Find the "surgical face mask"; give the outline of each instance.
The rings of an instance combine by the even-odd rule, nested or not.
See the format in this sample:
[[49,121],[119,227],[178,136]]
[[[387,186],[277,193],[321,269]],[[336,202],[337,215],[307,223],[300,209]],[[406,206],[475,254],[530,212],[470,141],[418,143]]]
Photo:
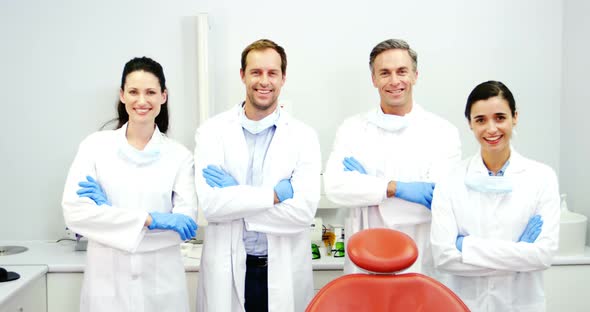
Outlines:
[[119,149],[119,153],[125,158],[133,163],[137,165],[146,165],[154,162],[160,158],[160,152],[159,148],[147,148],[141,151],[136,149],[128,144],[123,144]]
[[470,174],[465,177],[464,181],[466,186],[476,191],[484,193],[508,193],[512,191],[513,186],[512,181],[509,177],[503,176],[490,176],[478,174]]
[[407,118],[403,116],[394,115],[388,114],[384,114],[380,108],[374,111],[369,113],[368,117],[368,121],[378,127],[390,132],[396,132],[401,130],[407,127]]
[[274,112],[262,119],[257,121],[251,120],[247,118],[243,108],[240,112],[240,116],[239,117],[242,127],[252,134],[257,134],[270,127],[276,124],[276,122],[280,115],[278,107]]

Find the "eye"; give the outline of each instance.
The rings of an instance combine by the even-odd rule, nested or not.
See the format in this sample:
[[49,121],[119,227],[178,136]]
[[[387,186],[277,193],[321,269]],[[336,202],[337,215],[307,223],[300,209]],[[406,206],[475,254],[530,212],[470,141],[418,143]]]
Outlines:
[[155,95],[156,93],[157,92],[153,90],[149,90],[148,93],[150,95]]
[[128,93],[132,95],[136,95],[139,93],[135,90],[130,90]]
[[399,70],[398,73],[399,75],[403,75],[402,76],[407,74],[408,72],[408,70],[406,69],[401,69],[403,70]]
[[506,117],[502,115],[503,116],[499,116],[495,119],[498,121],[503,121],[507,118]]
[[389,76],[389,73],[387,72],[382,72],[378,75],[380,75],[380,77],[385,77]]

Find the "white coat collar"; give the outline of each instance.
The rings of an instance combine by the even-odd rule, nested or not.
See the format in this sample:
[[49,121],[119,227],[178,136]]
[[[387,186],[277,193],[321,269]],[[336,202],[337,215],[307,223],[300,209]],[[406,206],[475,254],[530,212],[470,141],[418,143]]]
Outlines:
[[[511,146],[511,154],[509,159],[510,163],[506,170],[505,175],[511,175],[522,171],[526,169],[526,165],[525,158],[521,155]],[[468,172],[480,174],[488,175],[488,170],[483,161],[480,150],[472,158],[469,163]]]
[[143,150],[138,150],[129,144],[126,135],[128,123],[126,123],[119,129],[115,130],[117,137],[119,154],[124,158],[137,165],[146,165],[152,163],[160,158],[163,136],[156,125],[151,138]]
[[[244,102],[241,102],[233,108],[233,111],[231,115],[230,113],[230,122],[240,123],[240,114],[243,109]],[[280,111],[279,117],[276,122],[276,124],[277,128],[282,125],[287,125],[289,122],[290,116],[286,111],[282,110],[281,110],[280,106],[276,106]]]

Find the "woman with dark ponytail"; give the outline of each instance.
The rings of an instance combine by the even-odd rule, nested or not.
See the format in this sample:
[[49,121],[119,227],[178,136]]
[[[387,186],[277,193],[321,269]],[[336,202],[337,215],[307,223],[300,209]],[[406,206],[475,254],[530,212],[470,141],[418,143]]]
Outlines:
[[196,200],[193,155],[187,148],[169,138],[165,134],[168,128],[168,92],[162,67],[158,62],[146,57],[131,59],[124,67],[119,94],[117,126],[115,130],[99,131],[88,136],[80,145],[66,181],[62,203],[65,222],[70,229],[88,238],[87,260],[80,302],[80,311],[159,311],[189,311],[184,267],[180,252],[180,243],[196,235]]

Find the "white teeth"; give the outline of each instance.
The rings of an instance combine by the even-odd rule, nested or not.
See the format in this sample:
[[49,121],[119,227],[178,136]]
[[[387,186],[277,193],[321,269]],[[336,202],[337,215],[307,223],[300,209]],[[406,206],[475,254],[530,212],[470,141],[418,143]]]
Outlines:
[[149,109],[135,109],[137,113],[141,114],[145,114],[145,113],[149,112]]
[[263,94],[267,94],[271,92],[270,90],[257,90],[258,92]]
[[499,139],[500,138],[502,137],[500,136],[494,136],[496,137],[492,137],[484,138],[488,141],[494,141]]

